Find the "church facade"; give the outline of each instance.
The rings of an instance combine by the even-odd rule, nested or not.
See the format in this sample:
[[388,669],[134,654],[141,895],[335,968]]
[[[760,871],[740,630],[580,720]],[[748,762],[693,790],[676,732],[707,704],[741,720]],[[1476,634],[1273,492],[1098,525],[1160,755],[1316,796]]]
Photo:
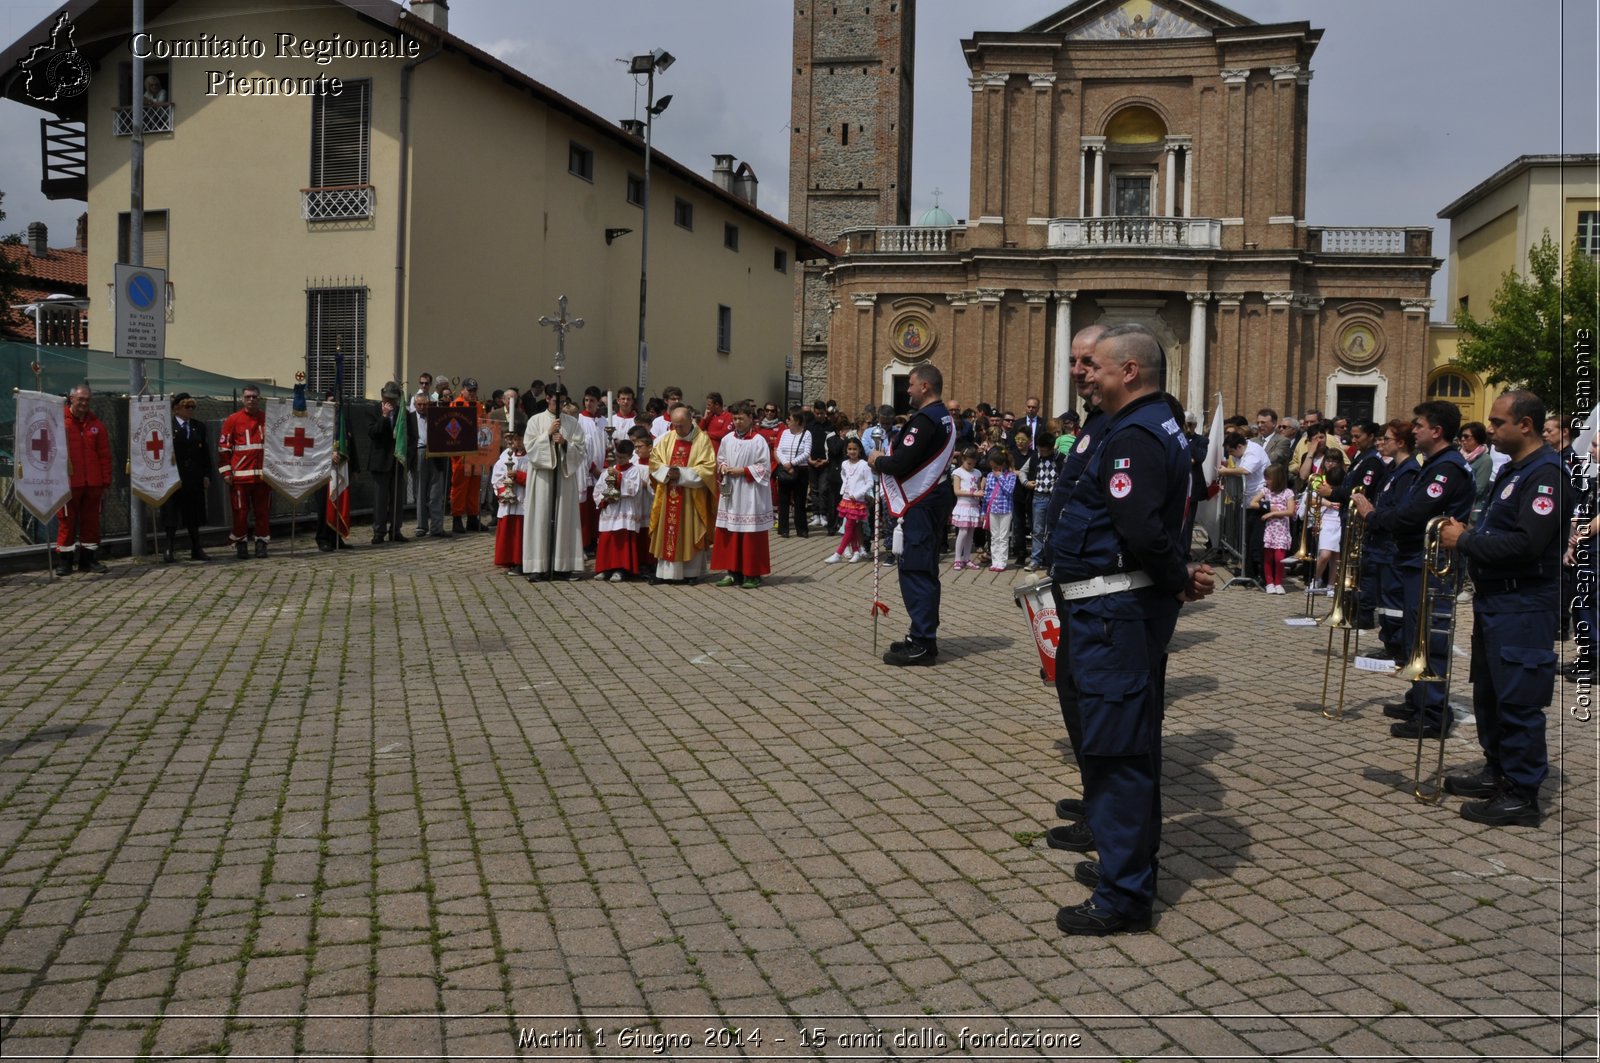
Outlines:
[[[827,271],[826,336],[825,378],[807,373],[807,395],[825,394],[851,409],[872,401],[903,405],[906,374],[925,359],[943,370],[946,395],[966,406],[985,400],[1014,409],[1036,394],[1053,414],[1074,404],[1067,371],[1070,337],[1092,323],[1142,322],[1156,332],[1168,357],[1166,385],[1190,410],[1210,412],[1220,391],[1226,411],[1322,409],[1355,417],[1405,416],[1424,393],[1433,256],[1430,228],[1331,228],[1308,225],[1306,218],[1307,125],[1313,57],[1322,32],[1306,23],[1259,24],[1207,0],[1084,0],[1019,32],[978,32],[962,44],[971,71],[972,129],[969,217],[961,223],[935,209],[918,225],[880,221],[812,235],[835,240],[840,256]],[[895,10],[912,20],[912,4]]]

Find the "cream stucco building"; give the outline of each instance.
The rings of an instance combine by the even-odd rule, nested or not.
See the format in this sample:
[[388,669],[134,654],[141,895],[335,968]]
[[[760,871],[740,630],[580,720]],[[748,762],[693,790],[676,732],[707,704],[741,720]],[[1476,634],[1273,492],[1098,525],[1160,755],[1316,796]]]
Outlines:
[[[551,377],[555,337],[536,323],[564,294],[587,327],[568,338],[568,384],[634,385],[638,355],[644,144],[635,124],[608,121],[448,32],[446,4],[421,0],[412,9],[384,0],[147,0],[145,139],[145,264],[169,269],[167,353],[214,372],[286,385],[303,369],[317,389],[331,384],[335,353],[344,354],[354,393],[372,395],[388,379],[415,379],[419,371],[480,377],[484,390]],[[792,344],[794,273],[800,261],[828,257],[829,251],[755,206],[755,175],[722,156],[710,179],[652,151],[647,384],[774,398],[782,396]],[[71,0],[0,56],[5,96],[44,110],[45,193],[87,201],[91,346],[112,347],[112,265],[128,253],[131,41],[126,3]],[[75,70],[87,75],[87,90],[73,96],[61,87]]]
[[1460,331],[1452,324],[1456,313],[1466,308],[1480,321],[1489,316],[1491,301],[1509,272],[1526,276],[1529,253],[1547,233],[1560,249],[1563,263],[1576,243],[1582,253],[1600,254],[1600,154],[1543,154],[1520,156],[1443,208],[1437,216],[1450,222],[1446,316],[1451,324],[1434,324],[1430,332],[1429,396],[1448,399],[1462,408],[1465,418],[1482,420],[1503,388],[1489,386],[1477,375],[1455,363]]

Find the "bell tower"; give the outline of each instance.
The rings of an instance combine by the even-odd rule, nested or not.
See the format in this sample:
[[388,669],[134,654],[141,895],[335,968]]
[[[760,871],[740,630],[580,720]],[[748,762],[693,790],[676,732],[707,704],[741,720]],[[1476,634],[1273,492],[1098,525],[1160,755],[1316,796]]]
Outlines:
[[[916,0],[795,0],[789,223],[824,243],[835,243],[845,228],[906,225],[909,221]],[[828,293],[822,265],[796,264],[796,350],[807,402],[827,397]]]

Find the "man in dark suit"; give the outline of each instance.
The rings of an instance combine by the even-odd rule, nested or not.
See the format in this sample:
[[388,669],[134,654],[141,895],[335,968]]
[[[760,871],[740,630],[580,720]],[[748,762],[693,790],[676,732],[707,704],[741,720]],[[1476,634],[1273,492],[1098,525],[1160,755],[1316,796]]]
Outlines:
[[380,413],[368,428],[371,445],[368,461],[368,469],[375,486],[372,545],[379,545],[389,538],[398,543],[408,541],[399,529],[399,521],[393,512],[399,467],[395,454],[395,441],[399,407],[400,393],[397,385],[391,384],[382,389]]
[[175,562],[174,537],[180,523],[187,529],[192,560],[205,561],[211,560],[201,547],[199,530],[205,519],[208,482],[216,475],[216,463],[211,457],[204,424],[195,417],[196,401],[186,392],[180,392],[172,398],[173,421],[172,432],[175,463],[181,485],[161,508],[166,537],[163,563]]

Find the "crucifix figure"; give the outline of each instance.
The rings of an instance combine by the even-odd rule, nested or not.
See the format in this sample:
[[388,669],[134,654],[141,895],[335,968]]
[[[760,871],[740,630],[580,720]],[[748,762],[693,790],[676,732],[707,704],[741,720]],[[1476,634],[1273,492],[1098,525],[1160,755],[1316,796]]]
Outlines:
[[566,295],[561,295],[558,300],[559,315],[553,319],[547,315],[541,315],[538,320],[538,325],[551,327],[555,330],[557,338],[557,346],[554,370],[558,377],[564,372],[564,343],[567,332],[572,329],[582,329],[585,320],[578,318],[570,318],[567,313],[568,301]]

